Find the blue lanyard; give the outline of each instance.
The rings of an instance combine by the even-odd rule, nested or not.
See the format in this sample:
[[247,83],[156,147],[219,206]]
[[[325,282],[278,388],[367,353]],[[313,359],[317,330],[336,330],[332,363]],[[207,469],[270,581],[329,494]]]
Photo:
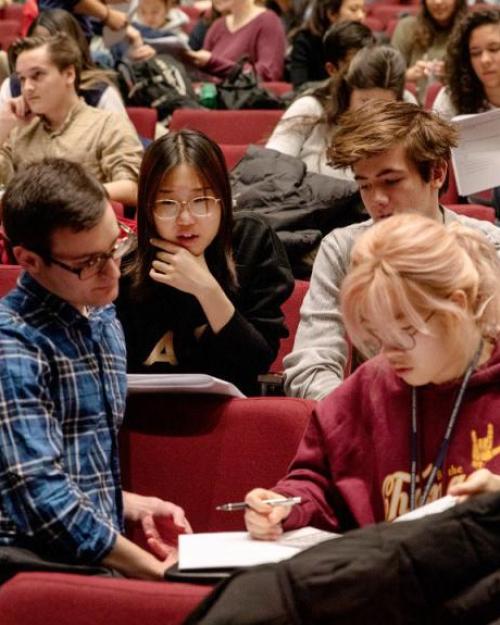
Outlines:
[[[445,459],[451,437],[463,399],[464,394],[470,378],[477,365],[482,351],[483,341],[481,340],[478,348],[470,364],[465,373],[450,416],[446,430],[437,455],[420,500],[420,505],[425,505],[429,494],[438,472],[441,468]],[[417,388],[412,386],[412,419],[411,442],[411,462],[410,471],[411,475],[410,492],[410,510],[416,509],[416,490],[418,455],[418,430],[417,407]]]

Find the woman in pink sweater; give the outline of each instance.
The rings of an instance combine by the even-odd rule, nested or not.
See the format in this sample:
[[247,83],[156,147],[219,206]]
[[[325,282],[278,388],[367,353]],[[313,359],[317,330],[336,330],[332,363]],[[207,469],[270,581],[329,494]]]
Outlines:
[[204,43],[204,49],[196,51],[191,50],[186,53],[186,59],[207,73],[222,77],[228,74],[240,57],[247,56],[254,65],[259,78],[264,81],[276,81],[282,79],[286,43],[284,29],[281,21],[275,13],[257,5],[254,0],[223,0],[226,9],[229,13],[215,21],[208,31]]

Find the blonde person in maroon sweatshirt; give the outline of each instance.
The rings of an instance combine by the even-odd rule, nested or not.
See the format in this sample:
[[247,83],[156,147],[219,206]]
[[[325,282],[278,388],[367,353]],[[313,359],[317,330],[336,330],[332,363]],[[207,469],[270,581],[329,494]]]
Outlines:
[[[341,289],[342,314],[352,343],[366,355],[378,354],[359,367],[345,382],[318,404],[288,473],[272,490],[256,489],[247,494],[246,526],[255,538],[276,539],[283,530],[309,525],[336,531],[394,519],[409,510],[439,498],[448,492],[459,495],[500,488],[500,350],[498,340],[500,325],[500,265],[494,249],[481,233],[455,223],[449,226],[416,214],[402,214],[379,221],[360,238],[353,249],[351,267]],[[301,496],[302,504],[292,507],[271,507],[262,500],[281,496]]]

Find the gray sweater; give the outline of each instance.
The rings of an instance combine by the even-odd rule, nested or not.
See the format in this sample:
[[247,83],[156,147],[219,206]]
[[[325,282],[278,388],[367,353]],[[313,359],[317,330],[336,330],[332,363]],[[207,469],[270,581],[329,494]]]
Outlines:
[[[301,308],[300,319],[293,350],[284,360],[285,374],[285,390],[288,395],[318,400],[324,397],[342,382],[349,357],[350,352],[341,315],[339,296],[341,285],[349,267],[351,250],[357,238],[372,225],[374,221],[370,220],[334,230],[323,239],[314,263],[309,289]],[[500,229],[489,222],[475,219],[444,209],[444,223],[460,222],[467,226],[480,230],[500,253]]]

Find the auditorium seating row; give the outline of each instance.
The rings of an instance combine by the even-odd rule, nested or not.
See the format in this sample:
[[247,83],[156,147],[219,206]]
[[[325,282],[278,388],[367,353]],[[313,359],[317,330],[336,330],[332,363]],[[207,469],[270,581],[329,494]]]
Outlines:
[[[182,504],[195,531],[243,530],[242,513],[225,513],[214,510],[217,504],[241,499],[248,490],[257,485],[270,486],[284,474],[298,444],[314,406],[314,402],[289,398],[228,399],[224,397],[197,395],[190,396],[140,394],[129,396],[125,421],[120,440],[124,488],[145,495],[153,495]],[[144,623],[179,624],[209,591],[208,587],[188,584],[132,581],[49,573],[22,573],[0,588],[0,612],[2,625],[46,625],[51,622],[61,625],[133,625]],[[142,533],[136,528],[129,528],[129,536],[143,545]]]

